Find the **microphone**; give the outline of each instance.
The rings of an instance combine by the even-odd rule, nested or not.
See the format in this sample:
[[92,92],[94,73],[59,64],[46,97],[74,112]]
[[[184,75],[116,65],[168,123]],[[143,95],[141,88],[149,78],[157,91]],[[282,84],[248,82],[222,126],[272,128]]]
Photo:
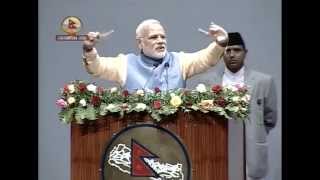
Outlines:
[[166,70],[166,78],[165,76],[166,82],[166,91],[168,91],[168,85],[169,87],[168,80],[168,72],[169,64],[167,61],[164,65],[164,66]]
[[154,72],[154,71],[158,66],[158,64],[153,64],[153,66],[152,70],[151,75],[147,80],[143,87],[143,89],[144,91],[146,87],[149,82],[153,76]]

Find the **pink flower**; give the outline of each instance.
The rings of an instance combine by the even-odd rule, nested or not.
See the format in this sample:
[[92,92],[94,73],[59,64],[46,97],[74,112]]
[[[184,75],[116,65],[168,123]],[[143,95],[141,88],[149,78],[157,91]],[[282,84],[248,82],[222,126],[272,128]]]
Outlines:
[[159,100],[155,100],[153,103],[153,108],[156,109],[160,109],[161,107],[161,101]]
[[61,108],[63,108],[67,107],[67,102],[65,100],[61,99],[60,99],[56,101],[56,105],[60,107]]
[[247,91],[247,87],[243,84],[239,84],[235,85],[238,91],[244,93],[248,92]]

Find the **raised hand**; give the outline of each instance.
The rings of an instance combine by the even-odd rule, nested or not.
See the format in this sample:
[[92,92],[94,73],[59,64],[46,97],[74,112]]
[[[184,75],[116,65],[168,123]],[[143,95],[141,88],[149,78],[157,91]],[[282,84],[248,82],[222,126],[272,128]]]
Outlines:
[[90,52],[96,44],[99,38],[100,34],[99,32],[90,32],[87,34],[87,38],[84,40],[83,45],[83,50],[87,52]]
[[211,22],[210,26],[209,27],[208,35],[212,37],[213,37],[213,38],[219,45],[224,47],[227,46],[228,40],[228,33],[220,26]]

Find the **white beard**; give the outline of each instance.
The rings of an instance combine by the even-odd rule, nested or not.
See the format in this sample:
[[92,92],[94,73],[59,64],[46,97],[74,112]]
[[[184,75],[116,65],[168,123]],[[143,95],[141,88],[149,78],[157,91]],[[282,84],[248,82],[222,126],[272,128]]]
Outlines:
[[156,52],[152,50],[151,51],[148,49],[144,49],[143,52],[145,55],[153,58],[158,59],[164,58],[167,52],[166,50],[162,52]]

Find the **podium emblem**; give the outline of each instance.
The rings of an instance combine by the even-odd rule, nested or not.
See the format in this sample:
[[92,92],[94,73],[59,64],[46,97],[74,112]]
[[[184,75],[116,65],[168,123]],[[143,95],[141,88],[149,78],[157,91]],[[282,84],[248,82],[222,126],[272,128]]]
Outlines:
[[127,180],[131,179],[146,180],[191,180],[191,173],[190,171],[191,167],[188,152],[178,137],[174,133],[169,130],[159,126],[151,124],[138,124],[140,125],[135,125],[125,128],[113,136],[113,138],[108,142],[103,154],[101,167],[102,171],[102,180]]

